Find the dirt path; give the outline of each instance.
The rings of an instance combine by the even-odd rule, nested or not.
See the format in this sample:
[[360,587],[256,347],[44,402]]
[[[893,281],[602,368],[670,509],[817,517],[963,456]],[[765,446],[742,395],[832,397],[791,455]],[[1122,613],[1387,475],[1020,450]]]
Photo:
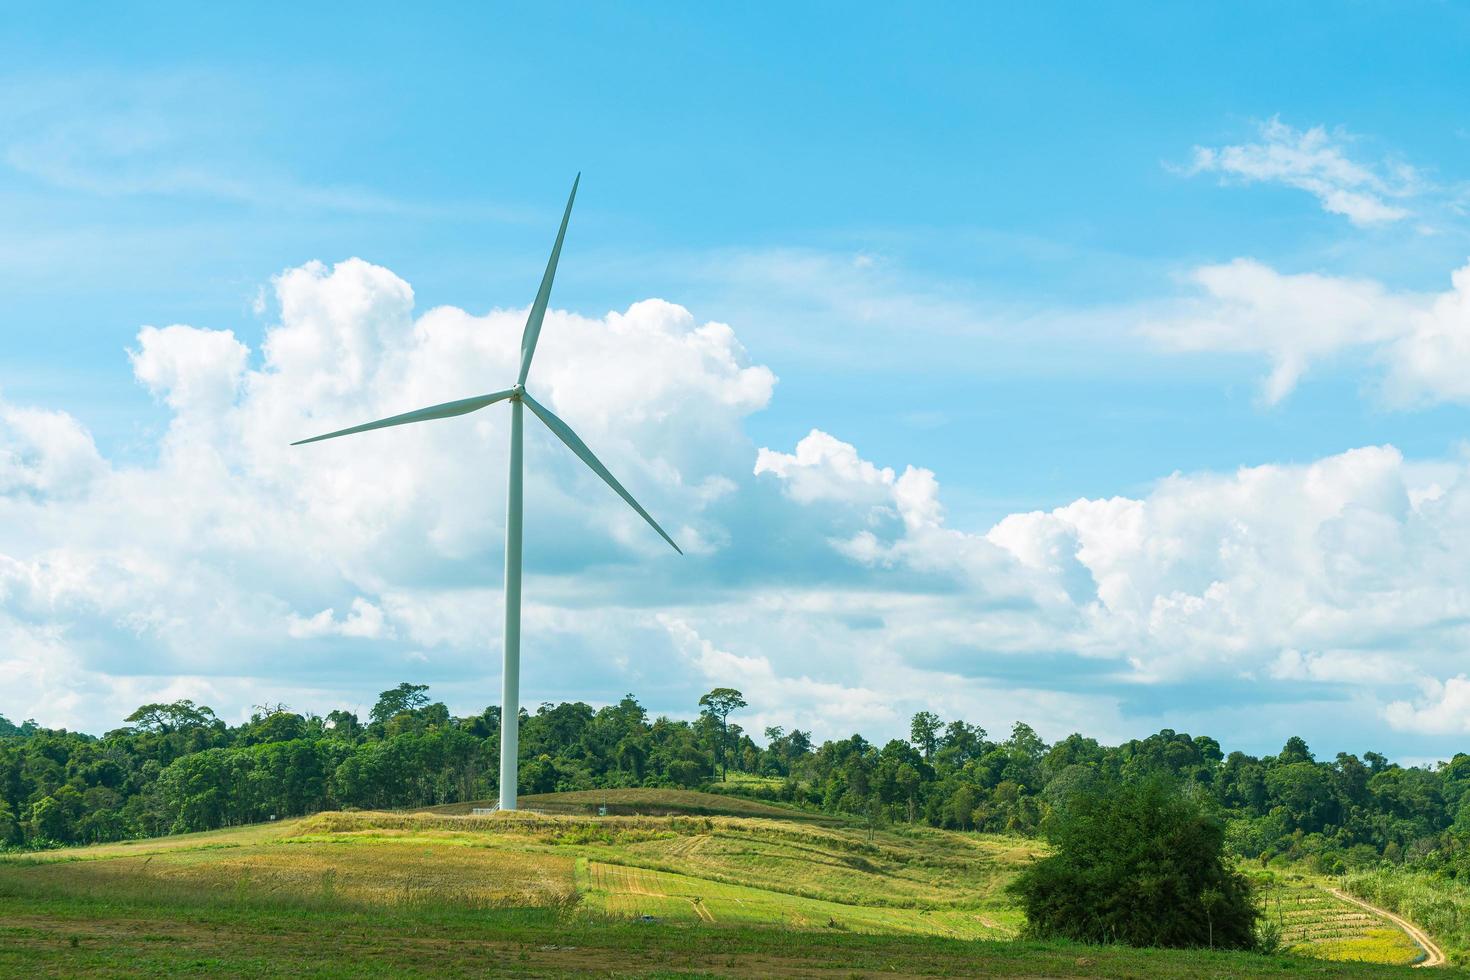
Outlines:
[[1426,958],[1413,966],[1417,967],[1436,967],[1445,965],[1446,958],[1443,952],[1431,938],[1421,929],[1407,920],[1391,912],[1368,903],[1337,888],[1328,888],[1329,893],[1342,900],[1354,904],[1391,922],[1406,932],[1426,953]]

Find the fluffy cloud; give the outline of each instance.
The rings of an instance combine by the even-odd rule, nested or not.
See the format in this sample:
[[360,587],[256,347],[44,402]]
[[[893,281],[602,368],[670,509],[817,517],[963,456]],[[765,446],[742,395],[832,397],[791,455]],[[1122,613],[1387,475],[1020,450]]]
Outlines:
[[1415,704],[1408,701],[1395,701],[1387,707],[1387,717],[1395,727],[1420,733],[1462,735],[1470,732],[1470,680],[1463,673],[1442,682],[1430,678],[1424,682],[1424,696]]
[[291,615],[287,629],[289,636],[299,639],[334,635],[370,639],[377,639],[391,636],[391,630],[386,626],[383,609],[360,597],[353,599],[348,616],[338,620],[334,609],[328,608],[309,618]]
[[[1051,511],[1014,514],[981,531],[951,526],[935,472],[868,461],[856,447],[816,428],[789,450],[752,445],[743,421],[773,398],[775,375],[749,359],[732,329],[656,299],[598,318],[549,313],[531,384],[691,552],[681,560],[539,425],[528,428],[527,697],[608,700],[633,689],[657,710],[686,711],[709,685],[741,686],[753,702],[746,724],[797,724],[826,737],[860,728],[876,737],[903,733],[906,715],[924,706],[1000,728],[1023,716],[1051,737],[1078,728],[1113,739],[1271,698],[1365,704],[1398,731],[1449,731],[1467,641],[1470,486],[1463,461],[1410,465],[1392,447],[1370,447],[1304,464],[1168,477],[1137,498],[1080,499]],[[401,679],[428,680],[458,710],[478,710],[498,691],[499,576],[506,418],[502,405],[473,415],[293,448],[288,443],[308,435],[503,386],[514,371],[524,310],[414,309],[412,288],[386,269],[356,260],[289,270],[273,282],[280,315],[254,353],[229,332],[186,326],[144,328],[131,355],[134,374],[172,413],[155,462],[108,462],[75,418],[0,404],[0,673],[19,681],[0,690],[4,714],[102,730],[143,700],[183,695],[241,712],[265,698],[353,708]],[[1463,315],[1433,302],[1407,306],[1443,318]],[[1396,298],[1362,286],[1362,304],[1393,304]],[[1385,350],[1408,335],[1380,335]]]
[[182,416],[206,416],[219,413],[232,405],[246,365],[249,350],[236,339],[231,331],[200,330],[181,324],[160,329],[147,325],[138,334],[139,349],[130,353],[135,377]]
[[1248,258],[1197,269],[1189,277],[1200,293],[1166,316],[1144,323],[1141,332],[1166,348],[1184,351],[1221,351],[1263,354],[1273,365],[1263,390],[1267,402],[1276,403],[1287,395],[1313,363],[1347,352],[1365,352],[1386,367],[1381,393],[1389,403],[1402,406],[1441,401],[1470,402],[1470,264],[1452,272],[1449,290],[1431,295],[1391,291],[1375,281],[1314,274],[1285,274]]
[[[1390,725],[1405,730],[1444,732],[1463,696],[1464,681],[1435,682],[1460,663],[1470,636],[1463,617],[1470,610],[1465,519],[1470,510],[1470,472],[1457,464],[1449,486],[1426,486],[1392,447],[1369,447],[1299,466],[1257,466],[1231,474],[1173,475],[1140,499],[1079,500],[1053,511],[1010,515],[981,536],[945,529],[941,519],[889,523],[887,532],[867,532],[862,549],[849,540],[833,540],[833,547],[863,561],[879,555],[898,571],[945,571],[966,598],[884,611],[890,630],[906,633],[913,658],[972,675],[993,674],[996,659],[1037,656],[1059,648],[1113,663],[1114,678],[1136,684],[1181,685],[1209,679],[1247,682],[1258,698],[1271,680],[1363,693],[1428,685],[1428,706],[1413,708],[1398,702],[1379,710]],[[898,480],[863,467],[852,452],[823,441],[767,467],[796,488],[812,485],[807,468],[826,466],[822,498],[843,499],[836,482],[845,474],[853,500],[869,508],[874,482],[889,488],[896,501]],[[1011,603],[997,603],[999,577],[1009,580]],[[971,641],[959,656],[943,652],[962,635]]]
[[[499,607],[463,584],[498,585],[506,422],[504,406],[473,416],[295,449],[287,443],[319,431],[501,387],[513,378],[524,309],[475,315],[444,307],[415,316],[411,287],[386,269],[351,259],[330,268],[316,262],[281,274],[273,284],[281,319],[265,333],[258,366],[232,332],[181,325],[142,328],[131,357],[134,374],[172,413],[156,464],[114,467],[101,457],[84,428],[68,415],[0,404],[0,620],[7,632],[10,676],[36,680],[7,689],[1,711],[65,723],[107,724],[95,694],[120,675],[165,688],[180,676],[298,678],[327,676],[341,687],[350,671],[345,651],[370,670],[394,670],[413,652],[439,657],[441,672],[482,671]],[[681,307],[652,299],[596,321],[554,311],[548,317],[532,389],[575,428],[643,502],[697,551],[725,533],[707,511],[727,498],[750,457],[741,448],[740,419],[768,403],[776,378],[764,367],[750,364],[729,326],[697,322]],[[617,594],[619,569],[663,547],[643,523],[532,420],[528,448],[532,572],[555,577],[592,566]],[[450,628],[461,616],[445,607],[468,603],[475,607],[474,629]]]
[[72,417],[64,413],[20,408],[0,403],[0,495],[14,496],[22,494],[64,498],[84,494],[92,482],[107,470],[89,433]]
[[1409,216],[1410,211],[1389,201],[1406,199],[1422,191],[1424,183],[1417,171],[1405,164],[1375,166],[1355,161],[1345,152],[1352,138],[1340,133],[1330,134],[1321,126],[1299,131],[1273,117],[1259,126],[1260,141],[1213,148],[1196,146],[1188,173],[1215,173],[1247,183],[1265,182],[1280,183],[1303,190],[1316,197],[1325,211],[1345,216],[1356,225],[1364,226],[1398,221]]

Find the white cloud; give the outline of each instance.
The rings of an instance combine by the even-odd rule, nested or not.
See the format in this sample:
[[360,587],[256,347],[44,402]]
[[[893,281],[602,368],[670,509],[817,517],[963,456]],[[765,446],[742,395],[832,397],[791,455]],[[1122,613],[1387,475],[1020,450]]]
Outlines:
[[1395,292],[1374,281],[1309,273],[1284,274],[1251,259],[1238,259],[1228,264],[1199,267],[1189,277],[1201,295],[1142,325],[1139,331],[1159,344],[1172,350],[1256,353],[1269,357],[1273,367],[1264,387],[1265,400],[1274,404],[1287,396],[1312,364],[1349,352],[1364,352],[1386,367],[1381,394],[1390,404],[1404,406],[1441,401],[1470,402],[1470,264],[1452,272],[1449,290],[1435,294]]
[[[1367,447],[1306,464],[1170,477],[1135,497],[1080,499],[1051,511],[1012,514],[982,533],[950,525],[937,474],[916,465],[884,466],[818,428],[789,450],[754,447],[742,423],[774,396],[773,372],[750,362],[733,330],[658,299],[598,318],[549,313],[531,384],[667,527],[699,548],[680,560],[546,432],[529,427],[526,698],[644,696],[659,710],[691,711],[702,688],[728,682],[752,696],[751,721],[840,733],[902,734],[907,713],[930,705],[999,730],[1024,716],[1050,737],[1078,728],[1112,738],[1133,735],[1123,709],[1144,691],[1199,684],[1302,689],[1378,706],[1386,723],[1408,730],[1405,712],[1439,710],[1386,706],[1418,695],[1427,678],[1454,677],[1469,638],[1470,483],[1463,460],[1407,464],[1393,447]],[[68,416],[0,405],[0,671],[19,681],[0,690],[0,713],[101,731],[142,701],[181,689],[226,711],[272,696],[314,707],[360,704],[403,678],[428,680],[459,710],[476,710],[497,696],[505,412],[499,410],[291,449],[303,436],[502,386],[514,371],[524,310],[413,310],[413,289],[386,269],[353,260],[286,271],[273,283],[282,313],[254,356],[229,332],[181,326],[141,331],[132,369],[172,413],[156,462],[127,465],[103,459],[82,427]]]
[[1431,679],[1424,683],[1424,695],[1416,704],[1409,701],[1396,701],[1387,706],[1386,715],[1389,722],[1395,728],[1418,733],[1459,735],[1470,732],[1470,679],[1463,673],[1442,682]]
[[[169,407],[171,420],[155,464],[111,466],[72,417],[0,403],[0,616],[17,637],[10,649],[34,651],[12,676],[39,678],[0,693],[0,711],[68,724],[108,725],[99,691],[165,687],[179,676],[233,677],[243,666],[290,689],[296,676],[350,676],[341,643],[356,644],[366,671],[401,670],[407,647],[436,659],[439,671],[494,670],[480,652],[495,631],[507,418],[503,406],[468,417],[294,449],[287,443],[317,432],[503,386],[513,377],[524,309],[475,316],[447,307],[414,315],[412,288],[386,269],[353,259],[329,268],[317,262],[281,274],[273,284],[282,320],[266,331],[259,366],[232,332],[181,325],[142,328],[130,357],[135,377]],[[740,433],[740,419],[768,403],[776,380],[769,368],[751,364],[728,325],[699,322],[677,305],[651,299],[597,320],[551,311],[531,387],[574,427],[629,488],[696,552],[715,552],[730,535],[714,511],[730,505],[753,451]],[[531,573],[553,577],[589,568],[602,587],[621,594],[620,567],[668,551],[643,523],[532,420],[527,449]],[[532,589],[527,621],[538,616]],[[60,675],[42,663],[67,663]]]
[[1215,173],[1247,183],[1267,182],[1280,183],[1306,191],[1316,197],[1325,211],[1345,216],[1357,226],[1396,222],[1409,216],[1411,211],[1390,201],[1402,201],[1424,191],[1424,180],[1415,169],[1405,164],[1370,165],[1351,159],[1346,151],[1353,138],[1340,132],[1330,134],[1322,126],[1297,131],[1275,117],[1259,125],[1260,141],[1213,148],[1196,146],[1188,173]]
[[1369,685],[1378,684],[1403,684],[1407,678],[1404,665],[1393,657],[1382,655],[1367,655],[1329,651],[1305,654],[1292,649],[1283,651],[1266,669],[1270,677],[1283,680],[1307,680],[1317,682]]
[[287,631],[290,636],[299,639],[332,636],[353,637],[367,639],[379,639],[392,637],[393,631],[385,625],[383,609],[361,597],[355,597],[352,602],[348,615],[340,620],[336,618],[334,609],[328,608],[307,619],[293,614],[289,619]]
[[138,334],[139,350],[129,352],[136,378],[180,414],[212,416],[232,406],[245,369],[249,350],[228,331],[204,330],[184,325],[173,325],[161,329],[146,325]]
[[[962,671],[986,673],[986,657],[1031,655],[1059,649],[1119,663],[1115,675],[1137,683],[1192,683],[1207,678],[1254,678],[1342,685],[1366,695],[1441,674],[1459,659],[1470,640],[1462,615],[1470,610],[1470,590],[1462,586],[1470,487],[1466,466],[1430,494],[1393,447],[1369,447],[1299,466],[1257,466],[1229,475],[1172,475],[1139,499],[1080,500],[1048,512],[1010,515],[981,536],[945,528],[939,516],[934,521],[895,523],[834,544],[845,556],[871,563],[880,558],[892,571],[946,572],[963,590],[963,597],[884,612],[891,636],[907,618],[916,655],[925,651]],[[856,500],[869,493],[869,472],[849,458],[844,468]],[[970,653],[944,657],[940,649],[966,637]],[[796,483],[805,477],[788,460],[780,478]],[[841,498],[829,484],[825,499]]]
[[879,468],[859,458],[855,447],[815,428],[797,444],[795,453],[787,454],[763,448],[758,451],[754,474],[771,473],[782,479],[784,492],[799,503],[827,500],[871,505],[877,505],[891,500],[895,476],[891,468]]
[[22,408],[0,403],[0,496],[28,493],[45,496],[68,497],[84,494],[92,482],[106,472],[107,468],[90,435],[74,418],[65,413]]
[[758,708],[755,720],[775,725],[810,712],[812,705],[822,705],[822,728],[834,732],[894,727],[904,719],[895,713],[895,699],[891,693],[803,676],[781,676],[767,657],[739,655],[719,648],[684,621],[674,616],[659,616],[660,621],[678,649],[708,685],[736,687]]

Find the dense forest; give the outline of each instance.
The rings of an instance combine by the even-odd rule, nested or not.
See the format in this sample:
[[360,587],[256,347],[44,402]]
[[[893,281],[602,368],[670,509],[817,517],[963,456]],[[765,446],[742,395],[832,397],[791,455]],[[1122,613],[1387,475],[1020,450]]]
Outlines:
[[[521,793],[638,786],[700,787],[741,793],[885,823],[920,822],[954,829],[1033,834],[1070,794],[1096,780],[1115,783],[1165,776],[1222,821],[1229,849],[1248,860],[1302,860],[1331,873],[1392,863],[1470,880],[1470,754],[1433,768],[1404,768],[1373,752],[1318,760],[1300,738],[1291,738],[1276,756],[1225,755],[1217,740],[1167,730],[1113,747],[1075,733],[1049,746],[1025,723],[998,740],[974,725],[921,712],[912,719],[910,738],[878,746],[857,735],[817,744],[801,729],[765,728],[762,746],[737,723],[746,703],[738,691],[718,688],[701,699],[695,721],[652,718],[632,695],[599,710],[583,703],[544,704],[521,721]],[[210,829],[329,809],[410,807],[495,797],[500,709],[457,718],[423,686],[405,683],[383,693],[365,720],[341,709],[321,716],[280,705],[260,705],[246,723],[230,727],[209,708],[188,701],[144,705],[102,737],[0,720],[0,846],[35,848]],[[745,775],[724,783],[726,771]]]

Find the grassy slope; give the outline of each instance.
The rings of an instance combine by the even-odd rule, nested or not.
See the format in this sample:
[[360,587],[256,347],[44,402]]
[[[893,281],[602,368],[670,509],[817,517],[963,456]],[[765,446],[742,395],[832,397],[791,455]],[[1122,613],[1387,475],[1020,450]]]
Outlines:
[[[986,941],[1009,935],[1018,921],[997,890],[1030,851],[1013,841],[925,830],[868,834],[861,829],[765,819],[713,817],[587,817],[347,813],[220,832],[0,859],[0,974],[65,974],[83,971],[338,975],[478,973],[493,970],[534,976],[611,969],[638,974],[850,975],[867,971],[916,975],[1041,974],[1217,976],[1280,972],[1341,976],[1377,976],[1370,968],[1244,955],[1152,952]],[[711,800],[681,799],[685,806],[716,806]],[[646,925],[625,917],[646,914],[658,920]]]

